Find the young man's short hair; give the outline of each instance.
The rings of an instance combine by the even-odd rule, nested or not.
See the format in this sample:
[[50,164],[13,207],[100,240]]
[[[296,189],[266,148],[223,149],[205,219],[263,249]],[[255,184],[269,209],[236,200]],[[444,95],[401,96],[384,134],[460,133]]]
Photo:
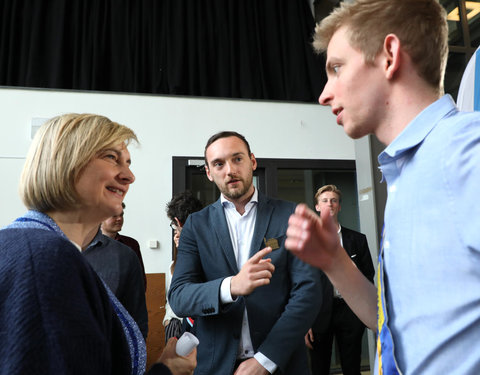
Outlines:
[[330,184],[329,185],[325,185],[319,188],[316,193],[314,199],[315,197],[315,204],[318,204],[318,200],[321,194],[325,193],[326,192],[331,192],[335,193],[338,197],[339,202],[341,202],[342,194],[340,190],[340,189],[337,188],[336,185]]
[[389,34],[395,34],[401,42],[403,50],[407,52],[417,69],[417,73],[428,83],[435,88],[438,94],[443,94],[443,81],[448,53],[448,28],[445,9],[441,6],[438,0],[357,0],[351,3],[344,2],[327,17],[318,24],[315,30],[313,46],[318,53],[326,50],[329,42],[335,32],[343,26],[347,26],[347,33],[351,46],[363,52],[366,63],[372,63],[383,48],[385,37]]

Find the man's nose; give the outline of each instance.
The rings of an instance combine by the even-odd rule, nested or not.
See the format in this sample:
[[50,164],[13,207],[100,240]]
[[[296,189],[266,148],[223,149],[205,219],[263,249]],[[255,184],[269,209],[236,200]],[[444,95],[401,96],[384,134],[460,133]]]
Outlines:
[[331,104],[331,99],[332,101],[333,96],[330,89],[329,81],[327,81],[326,85],[325,85],[323,90],[319,97],[318,101],[320,105],[326,106]]

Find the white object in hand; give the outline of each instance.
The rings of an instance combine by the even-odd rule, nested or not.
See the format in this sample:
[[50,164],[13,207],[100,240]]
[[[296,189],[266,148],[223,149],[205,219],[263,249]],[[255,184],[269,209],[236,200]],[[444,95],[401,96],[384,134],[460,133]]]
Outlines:
[[185,332],[178,340],[176,346],[176,351],[177,355],[182,356],[187,356],[199,343],[199,341],[196,336],[195,336],[189,332]]

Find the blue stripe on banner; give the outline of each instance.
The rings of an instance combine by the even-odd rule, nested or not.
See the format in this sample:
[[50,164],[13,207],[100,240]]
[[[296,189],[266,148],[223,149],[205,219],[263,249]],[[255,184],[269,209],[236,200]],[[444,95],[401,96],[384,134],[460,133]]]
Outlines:
[[475,54],[475,73],[474,94],[474,98],[473,109],[476,111],[480,111],[480,49],[477,49],[476,53]]

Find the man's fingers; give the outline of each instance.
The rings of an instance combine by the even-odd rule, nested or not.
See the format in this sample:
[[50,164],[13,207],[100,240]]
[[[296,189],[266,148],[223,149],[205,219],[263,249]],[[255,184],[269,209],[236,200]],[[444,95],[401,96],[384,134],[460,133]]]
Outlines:
[[271,247],[267,247],[259,251],[250,258],[247,262],[252,263],[259,263],[262,258],[266,255],[272,251]]
[[275,270],[275,266],[271,263],[271,259],[269,258],[267,259],[261,259],[259,263],[251,265],[251,269],[254,273],[255,272],[263,270],[268,270],[272,272]]

